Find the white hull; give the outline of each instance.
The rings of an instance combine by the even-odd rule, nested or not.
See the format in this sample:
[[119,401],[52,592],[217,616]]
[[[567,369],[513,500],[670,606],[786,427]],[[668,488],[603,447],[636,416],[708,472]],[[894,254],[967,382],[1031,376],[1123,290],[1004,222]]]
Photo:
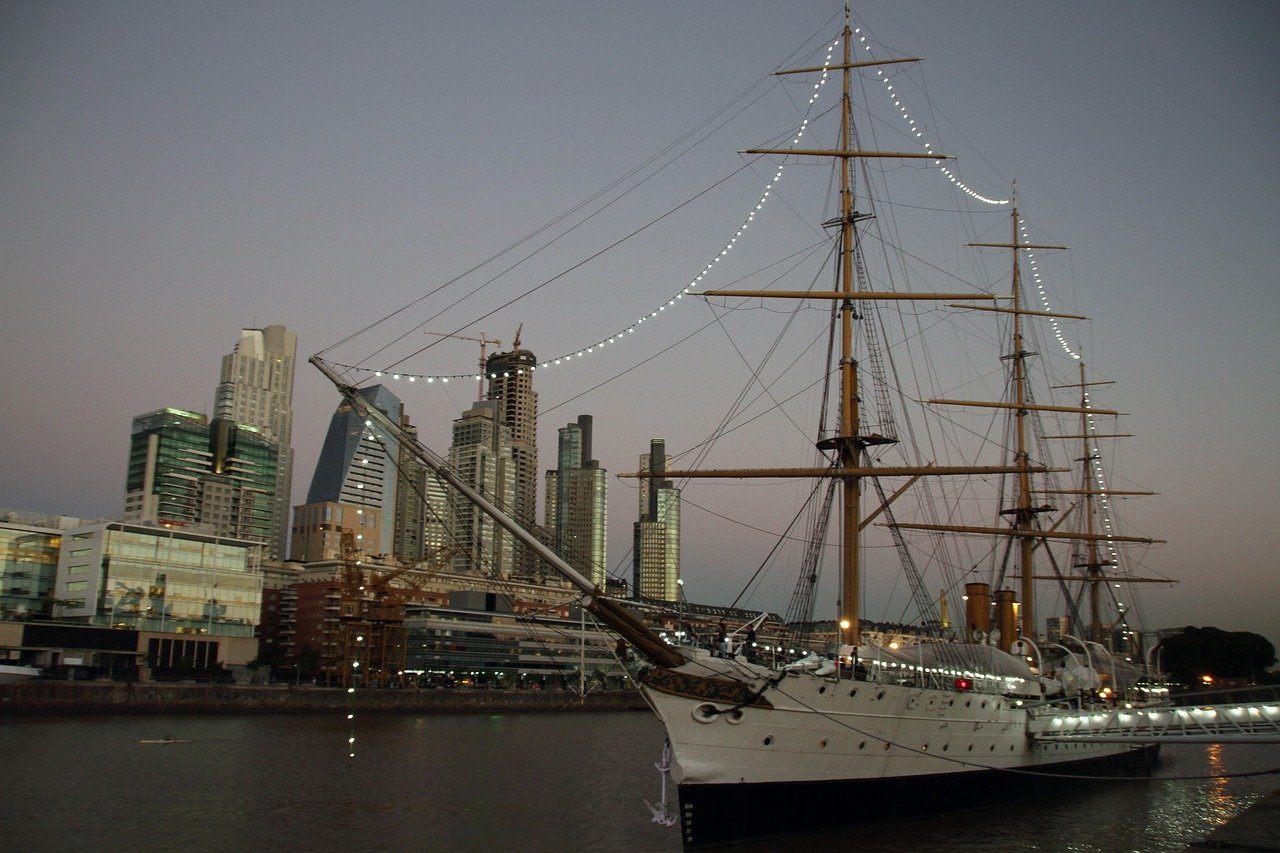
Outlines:
[[[1051,772],[1052,765],[1126,754],[1133,747],[1115,744],[1041,743],[1029,738],[1031,730],[1048,725],[1056,713],[1041,707],[1034,716],[1001,695],[976,691],[962,692],[865,681],[838,680],[801,673],[788,676],[760,696],[772,707],[750,705],[734,710],[734,703],[677,695],[647,685],[645,691],[665,725],[674,755],[673,777],[678,783],[704,785],[827,781],[961,773],[1022,768]],[[749,682],[759,686],[770,671],[735,661],[703,657],[677,670],[692,676],[738,678],[755,675]],[[1061,711],[1062,716],[1076,716],[1079,712]]]

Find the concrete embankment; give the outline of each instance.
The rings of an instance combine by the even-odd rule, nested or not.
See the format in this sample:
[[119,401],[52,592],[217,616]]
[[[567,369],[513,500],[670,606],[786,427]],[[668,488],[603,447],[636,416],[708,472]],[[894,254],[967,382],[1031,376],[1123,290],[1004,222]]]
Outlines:
[[229,714],[326,712],[355,710],[364,713],[462,714],[580,711],[628,711],[648,708],[635,690],[590,692],[583,701],[571,691],[547,690],[410,689],[358,690],[350,694],[343,689],[306,687],[94,682],[89,683],[38,681],[12,685],[0,685],[0,715],[33,714]]

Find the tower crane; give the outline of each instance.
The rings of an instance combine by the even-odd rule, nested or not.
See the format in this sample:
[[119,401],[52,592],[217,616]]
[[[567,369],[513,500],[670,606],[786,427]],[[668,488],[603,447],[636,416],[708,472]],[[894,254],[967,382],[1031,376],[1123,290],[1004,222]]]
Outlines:
[[[486,338],[487,333],[481,330],[478,337],[454,333],[424,332],[426,334],[444,338],[472,341],[480,344],[479,367],[479,376],[484,377],[486,368],[486,361],[487,345],[492,344],[496,348],[501,346],[501,340]],[[478,383],[477,399],[483,399],[484,382],[482,381]]]

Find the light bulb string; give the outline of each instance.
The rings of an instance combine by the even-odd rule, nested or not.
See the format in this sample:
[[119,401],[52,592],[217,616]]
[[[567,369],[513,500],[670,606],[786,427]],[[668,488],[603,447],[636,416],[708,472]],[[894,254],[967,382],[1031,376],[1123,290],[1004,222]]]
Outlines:
[[[682,289],[625,328],[584,347],[540,362],[527,368],[529,372],[549,369],[595,353],[607,346],[612,345],[635,333],[638,327],[676,305],[686,294],[697,295],[696,287],[711,274],[718,262],[734,249],[773,195],[774,188],[783,175],[785,166],[780,164],[765,185],[763,193],[727,242]],[[481,383],[485,379],[509,378],[510,372],[484,374],[480,373],[427,374],[402,371],[387,371],[335,362],[327,362],[335,367],[380,378],[389,377],[395,381],[406,380],[412,383],[423,381],[429,384],[471,380]],[[801,121],[790,142],[790,148],[796,148],[808,130],[813,107],[830,77],[829,67],[833,59],[833,52],[840,43],[838,38],[828,45],[821,76],[814,85]],[[523,375],[526,368],[517,368],[516,375]]]
[[[929,154],[935,153],[932,144],[925,139],[922,130],[903,102],[901,93],[890,83],[891,75],[887,77],[882,69],[876,68],[877,79],[884,85],[890,100],[898,110],[902,118],[906,123],[910,134]],[[942,160],[936,160],[935,164],[940,172],[958,189],[977,200],[990,205],[1001,206],[1009,204],[1012,199],[997,199],[980,194],[958,178],[954,171]],[[866,52],[871,53],[871,46],[861,28],[856,28],[853,33],[859,37],[859,44]]]

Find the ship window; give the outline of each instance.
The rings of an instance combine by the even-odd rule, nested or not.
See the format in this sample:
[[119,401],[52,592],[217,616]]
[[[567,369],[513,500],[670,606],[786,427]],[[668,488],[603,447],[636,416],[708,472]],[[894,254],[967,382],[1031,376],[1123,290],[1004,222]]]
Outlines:
[[885,742],[883,746],[884,751],[888,751],[890,747],[890,743],[889,742]]
[[863,750],[866,746],[866,742],[862,741],[859,745],[859,750]]
[[875,699],[878,701],[884,698],[884,691],[880,691],[876,693]]
[[824,685],[819,688],[819,694],[825,694],[827,687]]
[[763,745],[767,746],[771,745],[773,741],[773,735],[768,735],[763,740]]
[[994,751],[994,744],[991,744],[989,747],[989,751]]
[[949,751],[949,744],[944,744],[943,749],[944,752]]
[[855,687],[850,690],[849,695],[851,698],[856,696],[858,691],[859,690]]
[[828,739],[822,739],[819,744],[820,748],[826,748],[828,744]]
[[922,751],[927,751],[929,747],[929,745],[927,742],[923,744]]
[[971,742],[968,746],[967,751],[972,752],[973,750],[973,746],[974,746]]

